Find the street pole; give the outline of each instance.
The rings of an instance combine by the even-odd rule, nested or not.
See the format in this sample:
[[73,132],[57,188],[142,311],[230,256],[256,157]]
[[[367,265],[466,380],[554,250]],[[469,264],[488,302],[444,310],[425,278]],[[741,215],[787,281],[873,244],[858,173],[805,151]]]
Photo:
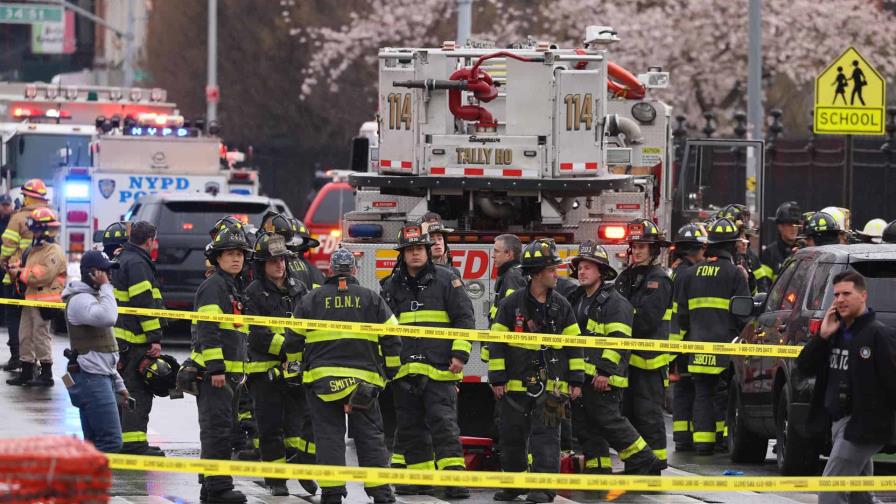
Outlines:
[[132,87],[134,83],[135,72],[134,69],[134,37],[135,27],[134,0],[127,0],[127,32],[128,36],[125,37],[125,51],[123,64],[124,76],[124,87]]
[[472,0],[457,0],[458,13],[457,16],[457,43],[459,47],[466,44],[471,35],[472,23]]
[[208,33],[207,62],[207,88],[206,86],[207,112],[206,117],[208,122],[217,120],[217,97],[213,98],[211,96],[210,90],[217,89],[218,84],[217,77],[217,0],[208,0]]
[[[762,74],[762,29],[761,18],[762,0],[749,0],[748,13],[748,54],[747,99],[748,138],[760,141],[763,137],[764,115],[761,84]],[[746,170],[747,180],[753,180],[755,189],[746,195],[748,207],[757,218],[757,224],[762,225],[765,219],[761,203],[762,199],[763,183],[761,179],[761,169],[758,165],[761,156],[749,149]]]

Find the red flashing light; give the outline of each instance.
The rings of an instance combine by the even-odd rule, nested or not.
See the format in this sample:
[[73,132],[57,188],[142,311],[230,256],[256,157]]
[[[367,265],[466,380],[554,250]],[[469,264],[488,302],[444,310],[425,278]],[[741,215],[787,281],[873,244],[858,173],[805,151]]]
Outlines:
[[[88,214],[86,211],[76,210],[68,211],[66,216],[68,221],[74,223],[86,223],[88,220]],[[83,233],[82,236],[82,242],[83,240]],[[73,236],[73,234],[69,236]]]
[[74,232],[69,234],[69,238],[70,242],[75,243],[83,243],[85,238],[85,237],[84,233],[78,232],[76,233]]
[[231,178],[234,180],[250,180],[251,178],[252,173],[247,171],[236,171],[231,174]]
[[598,237],[603,240],[608,241],[621,241],[628,237],[628,229],[626,225],[622,223],[616,223],[614,224],[601,224],[598,230]]
[[811,336],[819,335],[822,323],[822,319],[812,318],[809,322],[809,332]]
[[192,230],[194,227],[194,225],[192,223],[186,222],[182,224],[182,228],[183,230],[188,231]]
[[27,108],[18,107],[13,110],[13,116],[17,118],[28,117],[39,115],[36,110]]

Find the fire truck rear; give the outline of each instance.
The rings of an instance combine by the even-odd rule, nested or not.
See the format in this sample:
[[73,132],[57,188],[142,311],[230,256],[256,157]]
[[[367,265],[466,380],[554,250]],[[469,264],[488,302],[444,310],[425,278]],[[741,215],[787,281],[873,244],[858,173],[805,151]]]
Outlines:
[[[618,267],[626,259],[627,222],[640,217],[652,218],[667,230],[670,222],[671,180],[670,151],[670,107],[650,95],[650,87],[666,87],[669,75],[654,69],[637,77],[608,61],[608,46],[619,39],[609,27],[588,27],[584,48],[562,49],[545,42],[505,50],[444,44],[442,48],[387,48],[379,51],[379,145],[370,152],[370,173],[355,173],[348,179],[356,189],[355,210],[343,216],[343,244],[358,256],[360,281],[371,289],[395,267],[394,245],[403,222],[416,220],[433,210],[454,230],[447,243],[475,306],[478,327],[486,327],[495,276],[490,250],[496,235],[513,232],[525,242],[538,237],[554,238],[564,258],[574,254],[578,243],[591,239],[606,245]],[[474,406],[460,409],[462,429],[466,435],[481,435],[488,427],[468,421],[484,413]],[[475,352],[465,371],[467,383],[486,381],[486,368]]]

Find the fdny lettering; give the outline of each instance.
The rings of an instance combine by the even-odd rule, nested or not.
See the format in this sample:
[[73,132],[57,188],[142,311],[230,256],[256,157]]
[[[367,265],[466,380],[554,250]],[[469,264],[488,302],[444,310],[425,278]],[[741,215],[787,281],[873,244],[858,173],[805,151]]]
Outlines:
[[358,381],[354,378],[348,377],[350,378],[343,378],[331,380],[328,382],[331,392],[337,392],[345,389],[355,384]]
[[715,277],[718,273],[721,267],[718,266],[702,265],[697,268],[696,273],[697,276],[711,277]]
[[357,309],[361,308],[360,304],[361,298],[360,296],[341,295],[337,296],[329,296],[325,298],[325,308],[328,309],[334,308],[338,309],[347,308],[352,308]]
[[697,365],[712,366],[716,366],[717,361],[716,360],[716,356],[711,354],[694,354],[694,364]]
[[130,176],[128,188],[119,191],[119,203],[127,203],[132,202],[144,195],[154,193],[160,191],[184,191],[189,189],[190,185],[190,180],[186,177],[143,176]]
[[849,350],[845,349],[833,348],[831,352],[830,359],[830,369],[832,369],[844,371],[848,371],[848,366]]
[[500,165],[508,165],[512,163],[512,149],[499,149],[480,147],[472,148],[456,147],[457,164],[470,164],[487,165],[491,164]]

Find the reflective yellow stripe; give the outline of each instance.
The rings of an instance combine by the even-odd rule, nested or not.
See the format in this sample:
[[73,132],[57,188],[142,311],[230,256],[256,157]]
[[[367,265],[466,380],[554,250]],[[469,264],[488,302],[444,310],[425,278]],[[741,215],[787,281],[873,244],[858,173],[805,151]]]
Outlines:
[[386,356],[385,359],[386,366],[389,367],[393,368],[401,366],[401,361],[400,356]]
[[345,483],[345,481],[331,480],[317,480],[318,485],[322,488],[329,488],[343,486]]
[[305,343],[309,344],[346,339],[355,339],[373,342],[379,342],[379,335],[375,334],[356,333],[344,331],[326,330],[313,330],[306,332]]
[[398,323],[397,319],[393,314],[390,318],[383,322],[382,323],[386,325],[398,325]]
[[725,310],[729,310],[730,303],[729,299],[713,297],[704,297],[702,298],[693,298],[688,300],[688,304],[689,310],[709,308]]
[[391,458],[390,463],[394,465],[399,465],[403,466],[406,464],[405,457],[403,454],[397,453],[393,453],[392,457]]
[[585,362],[583,358],[571,358],[568,365],[570,371],[584,371]]
[[8,227],[3,233],[0,237],[0,239],[7,240],[15,241],[17,242],[21,239],[21,235],[16,231],[12,228]]
[[13,247],[4,245],[0,247],[0,253],[4,256],[10,256],[15,252],[16,248],[17,247]]
[[453,340],[452,347],[452,351],[464,352],[468,354],[472,351],[472,343],[468,341],[464,340]]
[[692,427],[690,421],[684,420],[677,420],[673,422],[673,432],[686,432],[690,431]]
[[[245,369],[245,363],[242,361],[237,361],[223,360],[225,368],[225,372],[230,373],[243,373]],[[200,366],[205,366],[206,361],[202,353],[194,351],[190,354],[190,359]],[[219,349],[210,349],[213,350],[221,350]]]
[[669,336],[669,340],[672,341],[682,341],[683,339],[683,333],[681,332],[670,332]]
[[760,267],[753,271],[756,280],[761,280],[759,279],[766,278],[773,279],[774,275],[774,270],[768,266],[763,264]]
[[139,431],[133,431],[129,432],[122,432],[122,440],[124,443],[143,442],[147,442],[147,433]]
[[152,297],[155,299],[162,299],[162,296],[160,290],[156,288],[153,288],[151,292],[152,292]]
[[542,345],[536,344],[511,343],[510,343],[506,344],[511,347],[520,348],[528,350],[540,350]]
[[630,337],[632,334],[632,329],[630,325],[619,322],[614,322],[602,324],[597,322],[589,318],[586,330],[596,335],[608,335],[613,332],[618,332]]
[[659,460],[666,461],[667,459],[667,450],[665,449],[654,449],[652,450],[654,454]]
[[333,393],[327,394],[317,394],[320,399],[326,402],[330,402],[339,400],[344,398],[351,394],[357,387],[357,383],[356,383],[349,386],[342,390]]
[[716,432],[693,432],[693,443],[716,443]]
[[497,313],[497,305],[494,305],[490,308],[489,315],[493,320]]
[[600,466],[603,468],[612,468],[612,462],[610,457],[600,457]]
[[641,436],[637,440],[628,447],[618,453],[620,459],[624,461],[642,450],[648,446],[646,442]]
[[210,305],[205,305],[198,308],[196,312],[205,313],[209,313],[222,314],[223,312],[221,308],[216,304],[208,304]]
[[637,354],[633,353],[630,356],[629,364],[634,367],[646,370],[651,370],[659,368],[667,364],[668,360],[667,355],[663,354],[649,359],[645,359]]
[[429,323],[450,323],[451,321],[447,311],[441,310],[420,310],[416,311],[404,312],[399,315],[398,320],[398,324]]
[[284,437],[284,447],[294,448],[304,452],[307,445],[307,442],[301,437]]
[[453,373],[447,370],[440,370],[428,364],[420,362],[410,362],[401,365],[401,367],[394,379],[398,379],[408,375],[415,374],[428,376],[431,379],[438,381],[455,381],[463,379],[463,373]]
[[435,470],[436,466],[434,461],[430,460],[430,461],[421,462],[412,464],[407,464],[407,469],[422,470]]
[[135,344],[142,344],[147,343],[147,339],[145,334],[135,334],[128,330],[117,327],[113,327],[113,333],[116,338],[121,339],[130,343]]
[[504,332],[508,332],[510,331],[508,327],[500,323],[494,322],[491,326],[491,331]]
[[600,462],[599,458],[590,458],[586,460],[585,465],[586,469],[595,469],[600,467]]
[[672,316],[673,310],[669,308],[665,310],[662,320],[665,321],[670,321]]
[[146,320],[140,322],[141,329],[145,332],[156,330],[160,330],[161,328],[160,320],[157,318]]
[[627,388],[629,384],[628,379],[629,378],[616,375],[613,375],[608,378],[608,383],[612,386],[618,388]]
[[268,353],[272,355],[279,355],[283,345],[285,341],[285,337],[280,334],[274,334],[272,338],[271,342],[269,346]]
[[376,372],[345,367],[319,367],[309,370],[304,373],[303,382],[308,383],[313,382],[319,379],[328,378],[356,378],[381,387],[385,386],[385,380]]
[[482,344],[480,348],[480,359],[485,363],[491,362],[490,361],[490,352],[488,347],[486,344]]
[[614,364],[618,364],[621,359],[621,354],[615,350],[609,349],[604,349],[601,355],[602,358],[614,363]]
[[441,470],[450,467],[458,467],[465,468],[465,459],[462,457],[448,457],[436,460],[435,464],[437,469]]
[[301,362],[303,358],[303,352],[287,352],[286,355],[286,360],[289,361]]
[[202,350],[201,355],[204,362],[211,360],[224,360],[223,352],[223,348],[217,347],[219,348],[207,348]]
[[281,363],[277,361],[253,361],[247,363],[245,367],[245,372],[250,374],[257,373],[266,373],[270,369],[277,367]]
[[726,423],[723,419],[722,421],[717,421],[716,424],[716,432],[719,433],[723,433],[726,427]]
[[239,411],[238,418],[241,421],[250,419],[253,417],[251,409],[250,411],[246,411],[240,412]]
[[580,331],[579,327],[577,323],[570,325],[563,329],[564,330],[560,333],[563,335],[580,335]]
[[115,289],[113,287],[113,294],[116,300],[116,301],[123,302],[127,302],[130,300],[130,296],[128,295],[127,291]]
[[692,365],[688,364],[688,370],[690,373],[705,374],[718,374],[722,373],[726,369],[723,367],[712,366]]
[[[569,387],[568,383],[564,381],[548,380],[546,384],[545,390],[555,391],[563,393],[568,393]],[[521,380],[509,380],[506,384],[506,390],[513,392],[526,392],[527,390]]]
[[144,280],[128,287],[128,293],[131,298],[135,297],[144,292],[153,290],[152,284],[148,280]]
[[502,371],[506,370],[505,363],[505,359],[501,358],[502,359],[492,359],[488,361],[488,371]]

